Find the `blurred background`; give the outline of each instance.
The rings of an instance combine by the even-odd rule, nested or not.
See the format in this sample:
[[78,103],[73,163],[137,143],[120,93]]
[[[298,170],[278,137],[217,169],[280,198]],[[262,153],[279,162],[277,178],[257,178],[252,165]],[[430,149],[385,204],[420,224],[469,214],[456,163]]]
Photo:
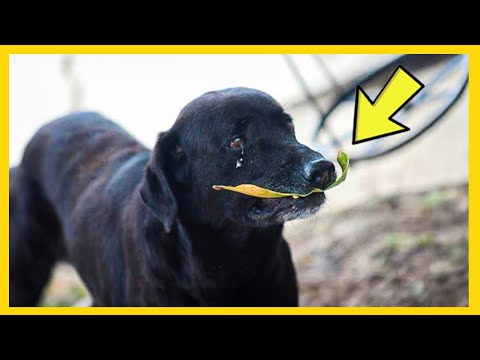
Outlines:
[[[18,164],[27,143],[37,129],[48,121],[75,110],[95,110],[114,120],[151,148],[159,132],[169,129],[182,107],[196,97],[208,91],[239,86],[261,89],[276,98],[293,117],[298,140],[319,151],[332,161],[340,147],[351,155],[353,162],[347,181],[327,194],[327,203],[319,214],[309,219],[287,223],[284,233],[291,246],[300,286],[301,306],[468,306],[468,57],[435,55],[278,55],[10,55],[10,99],[9,150],[10,167]],[[408,132],[358,145],[351,145],[355,86],[360,84],[373,100],[400,63],[426,86],[395,118],[412,129]],[[88,306],[91,300],[75,271],[67,264],[59,263],[40,303],[44,306]]]

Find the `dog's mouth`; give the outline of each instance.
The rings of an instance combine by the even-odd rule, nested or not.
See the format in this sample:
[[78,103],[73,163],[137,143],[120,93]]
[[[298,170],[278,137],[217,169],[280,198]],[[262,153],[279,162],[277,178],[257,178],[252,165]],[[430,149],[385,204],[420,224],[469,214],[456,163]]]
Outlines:
[[316,193],[304,198],[293,199],[292,197],[284,198],[276,198],[268,199],[260,198],[256,200],[250,208],[247,214],[247,219],[257,222],[261,221],[276,222],[283,222],[296,219],[304,218],[312,215],[317,211],[325,201],[325,197],[324,193]]

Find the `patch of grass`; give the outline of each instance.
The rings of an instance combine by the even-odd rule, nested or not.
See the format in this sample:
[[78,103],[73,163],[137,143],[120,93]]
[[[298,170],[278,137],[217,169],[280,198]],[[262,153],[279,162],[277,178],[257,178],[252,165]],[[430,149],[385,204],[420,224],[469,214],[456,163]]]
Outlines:
[[425,290],[425,285],[424,281],[420,280],[415,281],[411,282],[409,286],[412,292],[415,296],[419,296],[423,294]]
[[416,243],[419,248],[425,248],[435,243],[436,238],[434,235],[424,233],[426,234],[421,234],[421,235],[415,238]]
[[432,209],[442,204],[449,199],[445,191],[433,190],[424,195],[421,200],[422,207],[425,209]]
[[452,262],[456,263],[460,263],[468,259],[468,247],[462,239],[462,240],[452,245],[449,250]]
[[387,233],[383,239],[385,246],[390,252],[394,252],[398,251],[402,242],[404,238],[403,234],[397,233]]

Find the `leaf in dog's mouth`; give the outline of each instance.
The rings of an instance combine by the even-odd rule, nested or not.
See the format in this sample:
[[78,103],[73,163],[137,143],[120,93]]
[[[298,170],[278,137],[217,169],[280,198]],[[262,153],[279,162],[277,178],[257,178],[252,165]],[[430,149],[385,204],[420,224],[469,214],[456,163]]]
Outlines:
[[333,188],[345,181],[349,167],[349,158],[347,154],[340,150],[337,156],[337,161],[340,166],[342,170],[342,175],[336,179],[337,180],[324,190],[316,188],[306,194],[283,193],[274,191],[267,189],[251,184],[242,184],[237,186],[213,185],[213,190],[227,190],[240,193],[247,195],[256,197],[261,198],[273,198],[294,197],[292,198],[306,197],[314,193],[324,192],[325,191]]

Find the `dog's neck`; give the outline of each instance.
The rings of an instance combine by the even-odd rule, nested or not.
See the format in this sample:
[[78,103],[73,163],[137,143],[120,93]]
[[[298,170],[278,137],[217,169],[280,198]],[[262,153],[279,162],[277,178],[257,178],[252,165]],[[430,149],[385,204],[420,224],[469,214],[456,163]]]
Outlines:
[[177,236],[188,237],[188,241],[191,245],[191,257],[186,258],[190,269],[195,268],[200,272],[200,276],[195,279],[198,274],[192,274],[191,278],[195,281],[203,282],[205,288],[211,288],[209,283],[212,279],[216,283],[216,287],[223,288],[242,286],[249,282],[254,281],[256,274],[260,273],[262,267],[267,266],[277,256],[282,236],[283,224],[267,228],[248,228],[243,225],[235,224],[224,224],[220,226],[214,226],[184,219],[178,220],[178,224],[182,224],[181,233]]
[[192,244],[195,246],[206,248],[211,247],[215,248],[217,252],[226,251],[236,252],[251,247],[261,248],[257,241],[267,242],[279,239],[283,228],[283,224],[263,228],[259,227],[248,227],[242,224],[235,223],[231,222],[219,224],[202,223],[191,219],[179,219],[189,230],[189,234]]
[[[182,275],[175,281],[181,281],[181,287],[203,291],[201,288],[209,287],[208,281],[216,277],[222,277],[225,282],[229,279],[246,278],[255,274],[256,269],[244,267],[246,263],[262,266],[268,262],[268,258],[277,254],[276,248],[279,246],[283,224],[267,228],[250,228],[236,224],[224,224],[220,226],[213,226],[193,220],[178,217],[171,232],[155,239],[148,240],[152,255],[170,253],[169,259],[175,259],[174,263],[164,264],[175,269],[175,273]],[[146,228],[151,230],[149,238],[164,228],[157,218],[147,213]],[[151,266],[153,272],[158,265],[155,259],[149,259],[154,261]],[[168,273],[163,269],[161,273]]]

